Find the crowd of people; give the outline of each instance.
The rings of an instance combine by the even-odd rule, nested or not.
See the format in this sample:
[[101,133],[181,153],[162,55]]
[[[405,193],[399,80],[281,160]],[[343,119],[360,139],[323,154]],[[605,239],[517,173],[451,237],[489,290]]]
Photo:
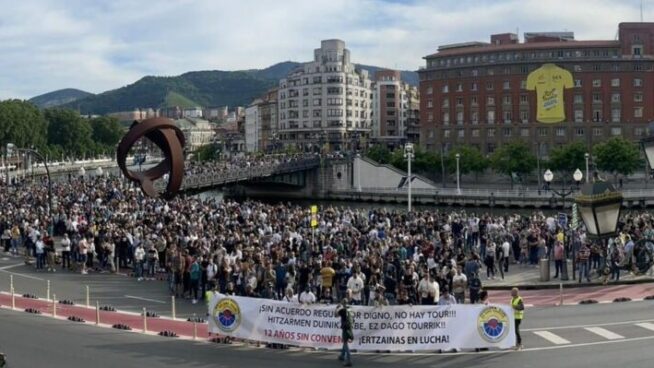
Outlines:
[[[0,231],[5,252],[24,252],[36,258],[35,267],[45,272],[62,269],[80,272],[132,272],[139,281],[165,275],[172,294],[198,302],[209,289],[227,294],[311,303],[335,303],[346,297],[357,305],[478,303],[485,280],[504,277],[514,267],[534,267],[542,257],[554,259],[557,278],[565,259],[576,258],[581,279],[590,280],[592,269],[618,280],[625,263],[632,259],[635,240],[653,236],[654,218],[648,212],[624,213],[619,224],[620,236],[610,240],[607,248],[588,241],[582,229],[565,230],[553,219],[538,211],[529,215],[493,215],[456,210],[450,211],[427,210],[408,213],[402,210],[360,209],[323,205],[319,210],[317,226],[312,227],[310,207],[287,203],[272,204],[255,201],[235,201],[184,195],[168,201],[144,197],[141,192],[119,177],[75,178],[53,184],[54,208],[49,212],[47,184],[26,182],[0,187]],[[188,169],[200,173],[204,168],[192,166]],[[269,161],[250,164],[268,165]]]

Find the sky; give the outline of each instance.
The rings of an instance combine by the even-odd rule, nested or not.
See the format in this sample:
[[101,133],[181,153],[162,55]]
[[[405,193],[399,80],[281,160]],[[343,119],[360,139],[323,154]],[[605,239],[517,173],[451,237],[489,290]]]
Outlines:
[[[131,84],[146,75],[171,76],[198,70],[234,70],[266,67],[281,61],[309,61],[322,39],[338,38],[345,41],[353,62],[414,71],[424,64],[423,57],[436,51],[438,45],[471,41],[488,41],[491,33],[519,32],[521,41],[523,32],[542,31],[574,31],[576,39],[615,39],[619,22],[640,21],[641,0],[499,0],[495,1],[449,0],[0,0],[0,99],[17,98],[24,99],[62,88],[75,88],[97,93]],[[643,0],[643,17],[644,21],[654,21],[654,0]]]

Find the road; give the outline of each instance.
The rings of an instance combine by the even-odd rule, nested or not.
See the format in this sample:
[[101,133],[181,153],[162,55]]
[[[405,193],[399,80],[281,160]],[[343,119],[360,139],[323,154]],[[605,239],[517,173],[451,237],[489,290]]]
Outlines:
[[[14,311],[0,309],[1,328],[0,333],[0,346],[9,358],[9,367],[83,367],[91,361],[96,368],[121,366],[128,367],[146,366],[151,368],[188,366],[197,367],[337,367],[336,353],[301,350],[273,350],[248,346],[237,346],[179,340],[97,327]],[[526,349],[520,352],[500,352],[429,354],[355,354],[353,358],[355,365],[361,367],[393,367],[399,364],[421,367],[483,367],[494,368],[521,367],[540,368],[563,367],[604,367],[627,366],[631,368],[651,367],[654,355],[651,345],[654,340],[654,318],[652,311],[653,301],[629,303],[551,308],[533,308],[528,312],[523,333]]]

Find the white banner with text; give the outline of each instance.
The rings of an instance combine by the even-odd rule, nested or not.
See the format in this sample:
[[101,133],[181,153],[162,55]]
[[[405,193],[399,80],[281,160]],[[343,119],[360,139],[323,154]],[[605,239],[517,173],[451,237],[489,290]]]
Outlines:
[[[364,351],[376,350],[407,351],[490,348],[506,349],[515,346],[514,321],[512,307],[505,305],[405,306],[368,307],[350,306],[354,322],[353,327],[354,338],[349,348]],[[340,348],[342,343],[340,321],[336,311],[336,305],[308,305],[263,299],[221,295],[217,293],[209,304],[209,332],[248,340],[316,348],[335,349]]]

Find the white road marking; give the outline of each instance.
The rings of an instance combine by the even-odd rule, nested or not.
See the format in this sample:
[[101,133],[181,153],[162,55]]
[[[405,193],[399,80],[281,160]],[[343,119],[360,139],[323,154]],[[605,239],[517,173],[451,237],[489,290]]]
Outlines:
[[521,327],[521,332],[546,330],[550,330],[575,329],[590,327],[607,326],[624,325],[629,324],[634,324],[648,322],[654,322],[654,319],[647,319],[645,320],[632,320],[617,322],[605,323],[595,324],[577,325],[573,325],[550,327],[532,328],[522,329]]
[[146,301],[158,303],[162,304],[166,304],[166,302],[164,301],[147,298],[135,296],[128,295],[124,295],[125,298],[129,298],[134,299]]
[[5,269],[0,269],[0,272],[3,272],[15,275],[21,277],[27,278],[29,279],[41,281],[45,281],[45,279],[34,276],[8,271]]
[[561,345],[570,344],[571,342],[551,332],[547,331],[534,331],[533,333],[543,338],[556,345]]
[[608,340],[615,340],[624,339],[624,336],[615,333],[603,328],[599,327],[589,327],[584,329],[602,337]]
[[635,325],[648,330],[653,331],[654,331],[654,325],[653,323],[645,322],[643,323],[636,323]]
[[21,266],[22,265],[24,265],[24,262],[21,262],[21,263],[0,267],[0,270],[5,270]]

